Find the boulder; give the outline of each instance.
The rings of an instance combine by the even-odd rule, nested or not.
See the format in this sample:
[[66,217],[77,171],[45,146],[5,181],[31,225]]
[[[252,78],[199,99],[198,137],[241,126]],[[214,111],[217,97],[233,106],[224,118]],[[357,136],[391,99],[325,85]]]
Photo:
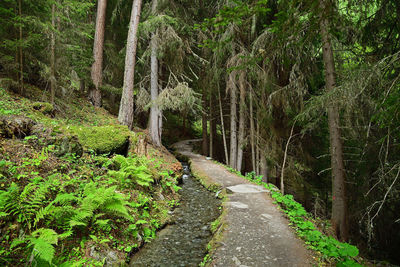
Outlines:
[[38,145],[54,145],[55,155],[60,157],[68,154],[74,154],[79,157],[83,155],[83,148],[77,136],[76,136],[55,131],[51,128],[47,128],[41,124],[36,124],[32,129],[31,134],[37,136],[37,139],[33,139],[32,138],[32,142],[36,142],[36,140],[41,143]]
[[1,137],[14,139],[15,138],[23,139],[27,136],[31,135],[32,128],[36,123],[31,119],[27,117],[14,115],[8,115],[6,116],[1,116],[0,119],[0,135]]
[[118,125],[107,125],[109,126],[79,127],[71,127],[71,133],[77,136],[80,142],[86,150],[95,152],[97,154],[116,154],[127,155],[128,151],[131,133],[126,126]]
[[46,115],[54,116],[54,112],[55,110],[53,105],[49,103],[45,102],[37,102],[33,104],[32,108],[41,112]]

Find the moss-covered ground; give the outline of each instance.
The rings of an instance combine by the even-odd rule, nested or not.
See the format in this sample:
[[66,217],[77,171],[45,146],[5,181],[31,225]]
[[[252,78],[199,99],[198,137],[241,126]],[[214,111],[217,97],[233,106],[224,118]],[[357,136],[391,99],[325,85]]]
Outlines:
[[11,136],[0,135],[0,266],[34,265],[39,266],[101,266],[106,262],[112,264],[120,264],[126,261],[131,253],[138,249],[144,242],[149,242],[155,235],[156,230],[168,222],[168,211],[177,203],[178,195],[177,179],[180,175],[181,166],[166,150],[159,150],[146,143],[144,131],[131,132],[125,127],[119,125],[116,119],[103,109],[94,107],[84,99],[73,96],[57,100],[54,106],[49,104],[42,99],[43,92],[34,87],[27,86],[29,98],[23,98],[0,87],[0,118],[7,124],[18,118],[29,118],[34,125],[28,134]]

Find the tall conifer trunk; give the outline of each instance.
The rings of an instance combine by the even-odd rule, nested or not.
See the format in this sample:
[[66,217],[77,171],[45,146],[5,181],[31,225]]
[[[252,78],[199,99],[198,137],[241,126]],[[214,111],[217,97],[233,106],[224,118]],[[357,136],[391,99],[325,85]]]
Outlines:
[[234,169],[238,168],[237,167],[237,92],[236,87],[234,84],[230,89],[230,142],[230,161],[229,165]]
[[256,163],[255,144],[255,133],[253,108],[253,95],[252,90],[251,88],[249,92],[250,108],[250,134],[251,150],[252,168],[253,171],[256,172]]
[[94,86],[95,87],[90,89],[90,95],[89,97],[95,106],[101,106],[101,95],[100,88],[102,84],[102,74],[103,60],[104,40],[105,26],[106,14],[107,0],[98,0],[97,12],[96,23],[96,29],[95,33],[94,42],[93,52],[94,62],[91,69],[91,76]]
[[[331,167],[332,171],[332,225],[335,231],[337,238],[344,241],[348,240],[347,213],[347,209],[345,183],[345,176],[343,156],[343,151],[340,128],[340,122],[339,111],[337,107],[334,103],[331,103],[328,108],[328,120],[330,139]],[[332,47],[329,32],[329,23],[328,19],[332,14],[331,9],[330,11],[331,5],[327,4],[325,0],[320,0],[321,14],[320,28],[323,45],[323,57],[325,69],[325,74],[326,90],[330,91],[334,89],[336,85],[335,69],[335,65]]]
[[214,156],[214,140],[216,132],[215,111],[215,106],[214,108],[215,103],[212,89],[210,89],[209,95],[210,93],[209,104],[209,110],[210,108],[209,117],[209,132],[210,130],[209,139],[209,155],[212,159]]
[[203,86],[202,93],[202,105],[203,109],[202,116],[202,154],[206,156],[208,155],[208,138],[207,115],[207,92],[206,87],[202,82],[202,88]]
[[[150,111],[149,126],[149,130],[150,136],[154,144],[161,146],[162,113],[157,104],[154,103],[158,97],[159,93],[158,70],[158,61],[157,57],[158,49],[158,40],[157,42],[158,34],[158,30],[152,34],[150,46],[151,46],[151,101],[153,102]],[[152,15],[156,16],[158,2],[157,0],[153,0],[152,5]]]
[[19,49],[19,80],[18,80],[20,92],[21,95],[25,95],[24,83],[23,78],[24,77],[23,72],[23,51],[22,44],[23,40],[22,21],[22,0],[19,0],[18,2],[18,6],[20,22],[19,27],[19,42],[20,40]]
[[223,139],[224,150],[225,158],[225,163],[228,164],[229,164],[229,159],[227,145],[225,129],[223,113],[222,105],[221,96],[219,85],[217,85],[218,87],[218,94],[219,104],[220,116],[221,124]]
[[256,174],[259,175],[260,175],[260,137],[259,139],[260,133],[260,129],[259,124],[257,119],[256,124]]
[[126,125],[131,129],[133,128],[133,120],[134,96],[133,92],[134,82],[134,75],[136,58],[137,40],[137,36],[142,0],[134,0],[133,2],[131,15],[128,35],[127,42],[126,54],[125,59],[125,65],[124,78],[123,89],[119,111],[118,119],[121,124]]
[[50,83],[51,99],[51,103],[54,104],[55,100],[56,83],[55,72],[55,3],[53,3],[52,6],[52,26],[53,28],[51,32],[51,55],[50,64],[51,72]]
[[238,150],[237,155],[237,171],[241,171],[242,167],[243,157],[243,152],[245,144],[245,130],[246,126],[245,122],[246,104],[246,93],[244,84],[245,74],[243,71],[240,74],[239,83],[240,97],[239,118]]

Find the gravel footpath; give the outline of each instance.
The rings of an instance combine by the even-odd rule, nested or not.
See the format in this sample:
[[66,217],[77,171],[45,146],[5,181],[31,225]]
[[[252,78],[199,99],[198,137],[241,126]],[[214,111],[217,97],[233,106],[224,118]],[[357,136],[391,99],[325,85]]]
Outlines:
[[207,176],[212,182],[217,183],[227,190],[228,194],[228,200],[225,205],[226,213],[227,213],[225,218],[227,225],[222,235],[221,245],[216,250],[213,255],[213,260],[210,266],[239,266],[243,267],[248,266],[312,266],[312,258],[307,250],[303,241],[297,238],[293,230],[288,226],[289,222],[277,208],[264,187],[255,185],[240,177],[228,171],[223,167],[199,155],[192,152],[192,144],[199,140],[188,140],[179,142],[174,145],[178,152],[189,157],[192,162],[191,166],[193,171],[200,171]]

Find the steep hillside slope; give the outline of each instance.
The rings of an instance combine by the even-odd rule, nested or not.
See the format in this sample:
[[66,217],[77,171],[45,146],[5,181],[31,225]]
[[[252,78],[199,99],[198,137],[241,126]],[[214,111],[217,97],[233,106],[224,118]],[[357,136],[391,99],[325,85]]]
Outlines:
[[165,148],[155,148],[147,140],[145,131],[138,129],[131,133],[125,126],[119,125],[116,119],[103,109],[94,107],[84,100],[73,96],[57,99],[54,106],[41,100],[44,93],[36,87],[27,86],[29,99],[20,97],[0,87],[0,266],[22,265],[28,262],[43,266],[54,264],[68,266],[87,264],[91,265],[120,263],[125,261],[130,253],[155,236],[155,231],[168,222],[168,211],[177,203],[179,190],[177,178],[180,177],[181,165]]

